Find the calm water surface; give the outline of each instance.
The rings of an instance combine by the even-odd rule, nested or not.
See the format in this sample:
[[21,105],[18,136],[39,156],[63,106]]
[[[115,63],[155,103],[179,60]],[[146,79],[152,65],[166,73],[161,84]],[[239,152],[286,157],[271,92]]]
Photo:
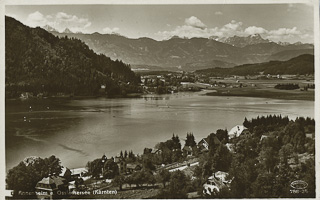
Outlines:
[[170,139],[173,133],[179,135],[180,139],[185,139],[187,132],[193,132],[197,141],[220,128],[229,130],[234,126],[242,123],[245,117],[249,119],[259,115],[280,114],[284,116],[288,116],[292,119],[298,116],[314,117],[314,101],[280,100],[261,98],[237,97],[223,97],[203,96],[204,91],[197,93],[183,93],[168,95],[149,95],[142,98],[123,98],[113,99],[101,98],[79,99],[53,99],[31,100],[6,100],[6,162],[7,170],[16,165],[26,157],[31,156],[47,157],[53,155],[59,157],[63,165],[70,168],[85,166],[87,162],[100,157],[105,153],[109,157],[116,155],[122,150],[132,150],[140,155],[145,147],[153,148],[156,143]]

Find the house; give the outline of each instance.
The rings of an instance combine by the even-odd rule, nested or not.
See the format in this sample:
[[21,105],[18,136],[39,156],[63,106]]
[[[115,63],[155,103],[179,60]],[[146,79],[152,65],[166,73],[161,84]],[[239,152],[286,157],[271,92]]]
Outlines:
[[213,145],[215,146],[219,146],[221,143],[221,142],[217,137],[215,134],[211,133],[207,138],[204,138],[200,140],[198,144],[198,149],[199,147],[200,151],[208,151],[209,149],[209,143],[210,137],[213,141]]
[[60,199],[66,196],[68,192],[68,182],[64,178],[56,176],[50,176],[44,178],[37,183],[35,188],[36,190],[36,194],[38,199],[53,199],[58,198]]
[[250,133],[249,129],[244,128],[244,129],[241,134],[241,135],[250,136],[251,136],[251,131]]
[[211,195],[211,194],[215,189],[218,193],[222,188],[226,187],[229,187],[231,182],[232,181],[227,181],[226,177],[228,176],[228,173],[220,171],[217,172],[212,175],[214,176],[210,176],[207,181],[203,186],[203,193],[206,194]]
[[198,144],[198,148],[202,151],[208,151],[209,149],[209,144],[207,140],[207,138],[204,138],[200,140]]
[[184,148],[182,150],[184,154],[188,156],[192,156],[193,154],[193,150],[191,146],[184,146]]
[[33,94],[29,92],[23,92],[25,93],[21,93],[20,98],[22,99],[26,99],[34,97],[33,96]]
[[30,157],[26,157],[23,161],[23,163],[27,166],[32,165],[40,159],[40,157],[34,156],[28,156]]
[[237,125],[231,129],[228,133],[228,135],[230,139],[235,137],[239,137],[246,128],[242,125]]
[[162,153],[162,150],[160,149],[152,149],[151,153],[153,154],[157,154],[158,155]]
[[142,169],[141,165],[132,163],[128,164],[127,163],[126,169],[127,167],[127,172],[130,173],[136,172],[141,170]]
[[260,139],[260,141],[265,140],[263,139],[268,138],[268,136],[266,135],[262,135]]
[[235,152],[235,149],[234,144],[230,143],[226,143],[226,146],[230,152]]
[[62,167],[61,170],[61,174],[60,172],[59,176],[67,180],[68,181],[72,180],[71,179],[71,170],[65,167]]
[[226,180],[228,179],[226,179],[228,175],[228,173],[226,172],[220,171],[216,171],[218,172],[214,172],[216,173],[214,174],[216,178],[222,181],[223,182],[229,183],[230,182]]
[[81,178],[85,180],[87,178],[84,178],[85,174],[89,171],[85,168],[77,168],[69,170],[71,171],[71,179],[73,180],[77,180],[75,179]]
[[126,174],[127,171],[126,162],[124,158],[119,156],[120,157],[116,156],[114,159],[114,161],[118,166],[119,170],[119,174]]
[[306,133],[306,137],[309,138],[314,139],[315,134],[313,133]]

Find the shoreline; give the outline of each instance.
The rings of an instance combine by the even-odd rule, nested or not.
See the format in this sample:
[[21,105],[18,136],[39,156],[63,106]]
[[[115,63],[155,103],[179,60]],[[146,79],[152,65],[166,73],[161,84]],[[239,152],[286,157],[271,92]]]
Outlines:
[[209,92],[209,91],[205,94],[203,95],[210,96],[216,96],[237,97],[243,97],[264,98],[278,99],[287,100],[294,100],[311,101],[315,101],[314,91],[300,91],[296,90],[292,91],[279,90],[275,89],[254,89],[240,88],[242,89],[236,88],[232,88],[220,89],[221,88],[217,89],[213,92]]
[[129,93],[131,94],[123,95],[91,95],[85,96],[87,95],[75,96],[68,95],[62,96],[57,96],[39,97],[35,97],[37,96],[26,98],[17,97],[11,98],[5,98],[5,100],[20,100],[24,101],[24,100],[47,99],[81,99],[94,98],[98,98],[103,97],[112,99],[117,98],[137,98],[143,96],[141,95],[145,95],[142,93]]
[[[211,96],[242,97],[265,98],[275,99],[290,100],[314,101],[315,101],[315,90],[306,91],[290,90],[266,89],[238,88],[215,88],[214,90],[210,90],[204,89],[192,93],[200,93],[204,92],[204,94],[200,94],[198,95]],[[21,98],[20,97],[14,98],[5,98],[6,101],[19,100],[25,101],[29,100],[42,99],[80,99],[97,98],[101,98],[101,97],[113,99],[118,98],[142,98],[142,96],[147,94],[141,93],[133,93],[125,95],[111,95],[113,96],[105,95],[99,95],[91,96],[93,95],[85,96],[53,96],[38,98],[39,97]],[[167,95],[165,94],[153,94],[156,95]]]

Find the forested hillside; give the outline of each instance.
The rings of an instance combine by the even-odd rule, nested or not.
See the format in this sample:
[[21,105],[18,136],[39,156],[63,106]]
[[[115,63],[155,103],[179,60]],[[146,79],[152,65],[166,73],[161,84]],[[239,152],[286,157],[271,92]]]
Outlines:
[[36,28],[31,28],[24,25],[11,17],[5,17],[5,38],[6,42],[5,46],[6,72],[6,97],[17,97],[23,92],[31,92],[35,95],[42,93],[43,94],[53,95],[60,93],[79,95],[94,95],[98,93],[102,85],[106,85],[105,90],[108,94],[125,94],[129,92],[135,92],[139,89],[136,86],[140,79],[131,70],[129,65],[125,64],[121,61],[114,61],[104,55],[98,55],[83,42],[78,39],[65,37],[59,38],[38,27]]
[[263,63],[251,64],[247,64],[238,66],[231,68],[217,68],[201,70],[195,72],[200,73],[210,76],[215,76],[238,75],[243,76],[250,75],[258,75],[261,71],[265,74],[270,74],[274,75],[281,74],[279,75],[286,74],[290,74],[294,75],[298,74],[302,75],[307,74],[314,74],[314,55],[304,54],[286,61],[272,61]]

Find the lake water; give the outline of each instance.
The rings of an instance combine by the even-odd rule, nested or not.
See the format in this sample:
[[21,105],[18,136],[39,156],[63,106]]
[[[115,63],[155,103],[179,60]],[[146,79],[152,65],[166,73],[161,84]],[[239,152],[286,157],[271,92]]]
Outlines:
[[230,129],[238,124],[242,124],[245,117],[250,119],[259,115],[281,114],[292,119],[298,116],[314,118],[314,101],[282,100],[260,98],[238,97],[223,97],[205,96],[203,91],[196,93],[183,93],[168,95],[148,95],[143,98],[120,98],[110,99],[106,98],[66,99],[16,100],[6,100],[6,164],[7,170],[15,166],[26,157],[31,156],[47,157],[53,155],[59,157],[63,165],[69,168],[82,167],[88,162],[100,157],[105,153],[107,157],[115,156],[122,150],[132,150],[140,155],[145,147],[153,148],[157,143],[171,138],[173,133],[178,134],[183,146],[187,132],[193,132],[197,141],[218,129]]

